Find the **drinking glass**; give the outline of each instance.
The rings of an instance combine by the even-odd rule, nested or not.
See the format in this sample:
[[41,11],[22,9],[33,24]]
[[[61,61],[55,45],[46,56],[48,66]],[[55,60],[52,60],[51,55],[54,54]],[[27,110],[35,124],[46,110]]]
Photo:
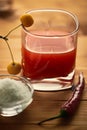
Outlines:
[[46,9],[38,9],[34,10],[31,10],[27,12],[30,16],[31,15],[34,21],[33,25],[30,27],[23,27],[22,30],[22,75],[31,81],[32,84],[35,90],[42,91],[54,91],[68,89],[72,87],[73,80],[75,73],[76,52],[77,48],[77,36],[79,28],[79,24],[78,19],[75,15],[69,12],[64,10]]

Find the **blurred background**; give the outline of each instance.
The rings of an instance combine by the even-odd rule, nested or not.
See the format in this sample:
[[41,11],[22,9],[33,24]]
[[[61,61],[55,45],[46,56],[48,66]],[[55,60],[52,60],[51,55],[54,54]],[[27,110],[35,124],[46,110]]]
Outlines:
[[[19,16],[23,13],[29,10],[39,8],[52,8],[59,9],[63,9],[73,12],[71,13],[75,13],[78,17],[80,24],[80,33],[86,35],[87,33],[87,28],[86,30],[87,26],[87,0],[22,0],[24,1],[20,0],[0,0],[1,1],[11,1],[8,3],[12,3],[11,12],[9,13],[7,13],[8,19],[8,21],[9,19],[11,23],[13,19],[17,20],[16,19],[18,20]],[[5,20],[5,17],[1,17],[4,18]],[[6,13],[5,14],[6,16]]]
[[[11,30],[14,27],[20,24],[20,19],[19,19],[21,15],[27,11],[33,9],[42,8],[46,8],[63,9],[69,11],[77,15],[79,20],[80,26],[80,28],[78,42],[80,45],[78,43],[78,50],[77,59],[79,55],[84,56],[86,56],[85,57],[87,61],[87,54],[84,54],[85,50],[87,50],[86,46],[85,48],[85,45],[87,41],[87,0],[0,0],[0,8],[1,10],[1,7],[3,5],[2,1],[7,2],[8,9],[4,11],[0,11],[0,35],[6,35],[10,29]],[[20,51],[21,45],[21,28],[16,30],[9,36],[10,38],[9,42],[12,49],[14,55],[16,59],[16,61],[21,61],[21,55]],[[1,70],[5,68],[7,66],[6,64],[10,62],[11,59],[10,56],[9,52],[6,46],[7,45],[3,43],[2,39],[0,39],[0,56],[2,56],[2,58],[0,60],[1,63],[3,62],[3,64],[4,65],[0,64],[0,68]],[[80,69],[80,66],[87,67],[87,66],[83,65],[83,58],[80,57],[80,60],[77,60],[77,68],[79,66]],[[18,50],[18,54],[15,54],[15,49]],[[81,50],[82,48],[83,45],[84,47],[83,50]],[[8,5],[9,3],[9,7]],[[84,35],[84,39],[83,37]],[[83,44],[84,42],[84,45]]]

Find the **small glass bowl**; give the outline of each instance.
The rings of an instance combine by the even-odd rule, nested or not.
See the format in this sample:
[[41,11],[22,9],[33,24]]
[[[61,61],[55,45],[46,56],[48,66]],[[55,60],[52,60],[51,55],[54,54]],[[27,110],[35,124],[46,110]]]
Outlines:
[[22,77],[13,75],[5,74],[4,75],[0,75],[0,115],[10,117],[8,116],[13,116],[17,115],[23,111],[33,100],[33,94],[34,90],[30,82],[26,79]]

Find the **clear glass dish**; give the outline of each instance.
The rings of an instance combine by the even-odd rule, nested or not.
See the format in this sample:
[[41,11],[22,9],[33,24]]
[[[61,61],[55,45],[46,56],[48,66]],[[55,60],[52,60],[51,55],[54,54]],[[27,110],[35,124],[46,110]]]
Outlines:
[[33,94],[34,90],[33,87],[32,87],[30,82],[26,79],[22,77],[13,75],[3,74],[5,75],[0,75],[0,115],[9,117],[10,116],[14,116],[20,113],[28,106],[30,105],[33,100]]

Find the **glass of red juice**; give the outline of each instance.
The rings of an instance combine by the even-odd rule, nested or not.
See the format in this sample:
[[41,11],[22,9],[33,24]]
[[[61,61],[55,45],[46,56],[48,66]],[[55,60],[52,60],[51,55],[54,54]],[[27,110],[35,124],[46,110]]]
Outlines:
[[31,10],[27,12],[30,16],[31,15],[34,21],[33,25],[29,27],[24,27],[23,25],[22,32],[22,50],[21,48],[22,54],[22,75],[31,81],[32,84],[35,90],[42,91],[55,91],[67,89],[71,88],[72,86],[75,73],[76,54],[77,48],[77,36],[79,28],[79,24],[77,16],[69,12],[64,10],[46,9],[37,9],[35,10]]

